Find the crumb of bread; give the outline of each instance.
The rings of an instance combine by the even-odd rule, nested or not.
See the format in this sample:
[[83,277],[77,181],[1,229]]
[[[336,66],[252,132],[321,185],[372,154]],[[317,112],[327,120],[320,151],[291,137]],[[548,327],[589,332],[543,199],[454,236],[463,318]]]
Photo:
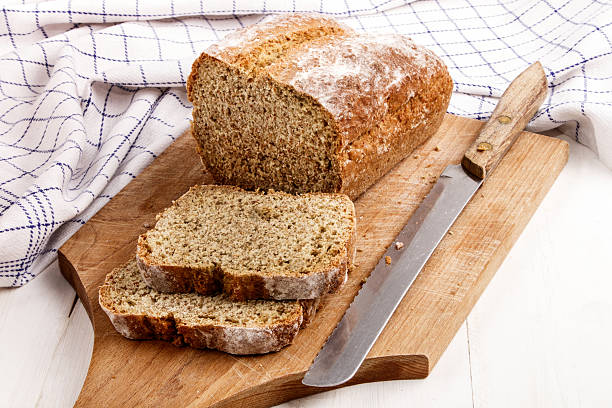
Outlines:
[[404,247],[404,243],[400,241],[396,241],[398,242],[395,242],[395,246],[396,250],[400,250]]
[[388,265],[392,263],[392,260],[390,256],[385,256],[385,263]]
[[[152,274],[163,274],[164,278],[155,278],[147,282],[154,288],[169,292],[189,292],[197,279],[203,279],[193,290],[206,294],[216,291],[222,280],[231,275],[232,284],[221,288],[236,300],[264,297],[282,299],[308,299],[321,296],[326,289],[323,285],[307,283],[319,279],[316,271],[327,271],[335,265],[352,261],[352,251],[346,253],[355,230],[354,206],[347,196],[338,194],[322,194],[294,195],[278,192],[255,193],[228,186],[198,186],[193,187],[164,211],[154,227],[139,238],[138,256],[145,271]],[[268,282],[299,278],[300,285],[292,284],[286,293],[279,287],[274,295],[249,287],[255,276]],[[176,265],[194,272],[188,277],[171,270],[160,272],[167,265]],[[338,274],[344,275],[346,268],[336,268]]]
[[[221,294],[207,296],[190,293],[161,293],[147,286],[138,268],[136,261],[133,259],[126,264],[115,269],[107,275],[104,284],[100,287],[98,299],[102,307],[119,333],[132,339],[148,339],[157,338],[172,342],[176,346],[190,345],[197,348],[214,348],[234,354],[260,354],[279,350],[292,342],[300,327],[308,323],[307,312],[311,317],[318,302],[310,300],[304,301],[295,301],[255,300],[236,302]],[[182,336],[177,326],[195,330],[203,330],[201,335]],[[275,327],[283,327],[281,333]]]

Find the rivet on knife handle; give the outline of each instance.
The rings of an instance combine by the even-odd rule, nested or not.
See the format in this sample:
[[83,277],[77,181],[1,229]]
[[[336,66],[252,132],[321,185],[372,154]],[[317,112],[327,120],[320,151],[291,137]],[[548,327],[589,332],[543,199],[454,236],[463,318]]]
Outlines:
[[537,61],[524,71],[511,83],[502,96],[489,121],[484,126],[476,140],[466,152],[461,163],[464,169],[479,179],[484,179],[487,175],[497,164],[538,109],[544,100],[547,92],[547,80],[541,64]]

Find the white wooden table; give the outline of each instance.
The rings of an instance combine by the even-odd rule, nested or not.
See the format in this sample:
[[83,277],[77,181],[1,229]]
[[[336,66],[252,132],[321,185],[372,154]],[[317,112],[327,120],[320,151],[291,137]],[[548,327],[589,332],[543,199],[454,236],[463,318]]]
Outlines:
[[[370,407],[375,406],[454,407],[600,407],[612,405],[610,389],[612,360],[612,172],[601,164],[588,149],[571,142],[571,152],[568,164],[428,379],[366,384],[341,389],[286,403],[281,407]],[[23,289],[0,289],[0,407],[69,407],[76,400],[86,373],[92,348],[93,332],[86,313],[72,288],[63,279],[56,263]]]

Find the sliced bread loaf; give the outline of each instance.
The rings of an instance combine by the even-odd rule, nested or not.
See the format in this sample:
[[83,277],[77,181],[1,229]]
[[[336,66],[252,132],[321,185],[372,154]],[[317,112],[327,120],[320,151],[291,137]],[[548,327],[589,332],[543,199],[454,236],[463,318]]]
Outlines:
[[236,187],[224,186],[195,186],[159,215],[154,227],[138,238],[137,261],[145,282],[153,288],[162,292],[186,292],[195,291],[202,294],[225,293],[235,300],[256,299],[313,299],[336,290],[345,280],[354,255],[355,215],[353,203],[346,195],[315,193],[296,196],[280,192],[248,192]]
[[234,354],[258,354],[276,351],[292,343],[300,328],[305,326],[316,311],[318,300],[290,301],[253,300],[240,302],[231,301],[224,295],[206,296],[193,293],[181,294],[164,294],[148,287],[142,279],[135,262],[131,262],[114,270],[107,275],[104,285],[99,288],[99,303],[110,319],[116,330],[125,337],[133,339],[158,339],[172,342],[178,345],[187,344],[196,348],[210,348]]
[[284,14],[234,32],[205,51],[194,63],[187,85],[188,96],[193,105],[192,134],[196,140],[203,163],[218,183],[236,185],[249,189],[274,189],[293,193],[316,192],[341,192],[355,198],[436,132],[441,123],[449,102],[452,89],[452,81],[443,62],[432,52],[397,34],[375,35],[360,34],[328,17],[315,14]]

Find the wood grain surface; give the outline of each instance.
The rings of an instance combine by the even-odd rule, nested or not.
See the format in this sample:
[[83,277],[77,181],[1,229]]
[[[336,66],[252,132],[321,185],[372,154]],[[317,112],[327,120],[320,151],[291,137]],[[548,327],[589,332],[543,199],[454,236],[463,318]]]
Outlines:
[[[130,341],[119,335],[97,303],[97,291],[106,273],[133,257],[137,238],[154,220],[155,215],[193,184],[211,181],[203,174],[190,137],[184,135],[87,223],[60,249],[61,271],[77,290],[94,325],[94,347],[90,367],[76,406],[214,406],[244,405],[262,407],[325,390],[302,386],[300,380],[318,351],[386,247],[405,223],[447,164],[459,162],[465,150],[475,138],[483,123],[447,115],[439,132],[356,201],[358,221],[357,266],[340,292],[325,299],[314,323],[298,335],[294,344],[277,353],[261,356],[234,357],[220,352],[175,347],[160,341]],[[568,151],[566,142],[544,136],[524,132],[464,211],[441,243],[392,318],[356,376],[348,385],[362,382],[426,377],[460,326],[566,162]]]
[[491,115],[491,119],[485,124],[478,137],[465,153],[462,163],[463,167],[477,178],[484,179],[490,171],[494,169],[507,150],[512,146],[518,136],[545,100],[548,89],[548,85],[545,73],[539,61],[535,62],[514,79],[504,92]]

